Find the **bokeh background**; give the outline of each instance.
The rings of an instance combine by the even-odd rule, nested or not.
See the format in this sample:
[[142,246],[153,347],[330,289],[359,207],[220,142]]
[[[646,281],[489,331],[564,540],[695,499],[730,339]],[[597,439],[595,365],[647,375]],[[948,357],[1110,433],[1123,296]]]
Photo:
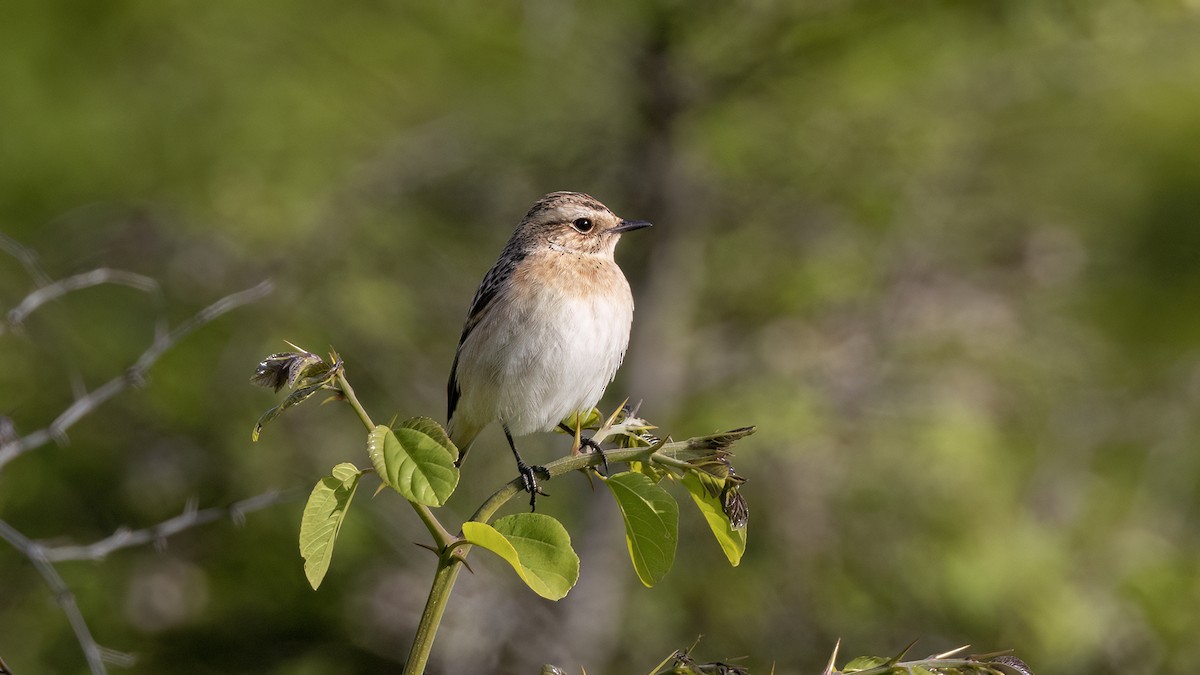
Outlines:
[[[819,673],[839,636],[846,655],[893,653],[916,637],[920,654],[970,643],[979,651],[1012,648],[1039,673],[1194,673],[1200,658],[1200,427],[1200,5],[1193,0],[823,1],[418,3],[297,0],[178,2],[41,0],[6,5],[0,15],[0,231],[36,251],[52,278],[109,266],[157,278],[163,302],[128,288],[100,287],[63,298],[0,338],[0,411],[23,434],[46,426],[74,394],[120,373],[149,343],[158,317],[177,322],[221,296],[272,277],[277,292],[206,327],[162,358],[145,387],[125,393],[71,430],[69,442],[23,456],[0,473],[0,517],[33,538],[81,543],[176,516],[188,501],[218,507],[272,489],[297,489],[297,498],[246,518],[192,529],[163,543],[60,566],[101,644],[139,656],[123,673],[366,673],[399,671],[433,571],[421,526],[394,494],[356,500],[321,591],[307,587],[295,543],[304,493],[339,460],[367,465],[360,422],[343,406],[306,406],[283,417],[253,446],[250,427],[279,397],[246,383],[257,361],[292,340],[317,352],[335,345],[374,417],[444,414],[445,379],[470,295],[520,217],[541,193],[562,189],[589,191],[625,217],[653,220],[655,229],[626,237],[617,253],[638,298],[632,347],[604,405],[643,399],[643,413],[677,438],[757,423],[735,458],[751,508],[749,547],[741,567],[731,569],[684,497],[677,566],[658,588],[644,589],[631,571],[612,499],[579,476],[556,481],[541,508],[566,522],[583,561],[580,585],[559,604],[536,598],[497,560],[480,555],[456,588],[435,650],[431,673],[530,673],[546,662],[590,673],[641,673],[702,633],[701,658],[738,658],[758,672]],[[28,560],[0,546],[0,654],[18,674],[82,672],[84,661],[63,616]],[[513,472],[500,432],[489,429],[474,452],[446,518],[457,521]],[[0,257],[0,308],[10,309],[35,286],[20,262]],[[526,440],[527,456],[546,460],[565,450],[562,436]]]

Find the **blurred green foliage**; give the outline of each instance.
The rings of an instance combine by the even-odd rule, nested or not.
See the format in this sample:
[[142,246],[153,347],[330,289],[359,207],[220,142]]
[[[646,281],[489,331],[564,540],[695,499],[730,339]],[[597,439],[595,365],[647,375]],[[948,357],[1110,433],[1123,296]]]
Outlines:
[[[160,309],[175,323],[218,297],[270,276],[280,288],[268,301],[223,318],[189,338],[154,367],[146,387],[124,394],[71,430],[69,443],[27,454],[0,473],[0,517],[34,538],[84,542],[176,515],[188,499],[222,505],[271,488],[309,488],[337,462],[361,453],[359,422],[344,408],[305,406],[249,445],[254,420],[277,399],[245,382],[260,358],[293,342],[336,345],[373,416],[442,415],[446,372],[472,291],[529,203],[551,189],[588,190],[623,215],[657,223],[618,252],[639,302],[630,353],[605,406],[645,398],[642,413],[679,437],[757,423],[735,459],[753,515],[743,564],[731,569],[699,518],[682,519],[678,564],[656,589],[644,589],[625,560],[619,514],[581,478],[550,487],[543,508],[565,522],[581,559],[580,585],[559,604],[540,600],[495,561],[459,579],[430,672],[531,672],[548,661],[597,673],[641,672],[703,632],[705,654],[748,657],[756,672],[818,673],[839,635],[846,654],[886,653],[918,636],[928,653],[970,642],[983,650],[1011,647],[1038,673],[1191,673],[1200,659],[1200,453],[1200,159],[1200,6],[1192,0],[851,1],[417,3],[41,1],[6,6],[0,26],[0,230],[35,250],[54,278],[104,266],[144,273],[162,282],[163,308],[136,291],[105,286],[64,298],[0,337],[0,410],[23,434],[45,426],[74,395],[119,373],[149,344]],[[403,659],[434,568],[407,507],[385,498],[359,502],[320,592],[308,588],[296,546],[300,501],[250,515],[244,527],[207,525],[151,547],[61,566],[101,644],[140,656],[128,673],[352,673],[394,670]],[[25,559],[0,546],[0,654],[16,673],[81,672],[83,660],[63,617]],[[488,432],[449,506],[464,515],[512,472],[500,432]],[[16,260],[0,258],[0,308],[13,308],[34,284]],[[564,437],[526,440],[532,459],[563,451]]]

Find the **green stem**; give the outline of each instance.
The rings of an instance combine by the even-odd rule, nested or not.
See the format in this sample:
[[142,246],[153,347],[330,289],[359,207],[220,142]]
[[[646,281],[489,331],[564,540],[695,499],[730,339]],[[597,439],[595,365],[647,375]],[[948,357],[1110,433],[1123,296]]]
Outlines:
[[[424,672],[449,596],[460,570],[460,561],[449,554],[449,549],[458,539],[447,531],[436,518],[429,507],[408,501],[434,538],[440,553],[438,566],[428,599],[415,635],[413,644],[403,672],[407,675],[420,675]],[[374,431],[375,425],[357,397],[345,374],[344,367],[339,367],[336,376],[337,384],[344,397],[369,431]],[[466,549],[459,549],[464,555]]]
[[661,452],[654,452],[652,456],[653,461],[658,464],[675,468],[685,472],[695,469],[693,465],[687,462]]
[[408,658],[403,671],[404,675],[422,675],[425,670],[439,625],[445,610],[452,589],[461,568],[460,560],[447,556],[441,556],[439,563],[426,605],[421,617]]
[[369,431],[373,431],[376,426],[370,418],[364,407],[360,403],[353,389],[345,375],[344,365],[337,368],[336,380],[338,387],[349,404],[359,417]]
[[[404,675],[420,675],[424,672],[440,622],[461,567],[462,562],[472,546],[456,538],[441,541],[442,553],[435,576],[404,670]],[[650,458],[669,465],[687,464],[663,452],[670,451],[672,443],[660,448],[640,447],[606,451],[608,462],[645,461]],[[471,517],[471,521],[486,523],[508,501],[522,491],[519,477],[503,486],[486,500]],[[594,454],[580,454],[559,459],[544,466],[552,477],[600,464],[601,456]],[[347,397],[353,401],[353,392],[347,392]]]
[[[408,502],[414,509],[419,517],[433,537],[439,549],[443,549],[456,539],[436,518],[429,507],[413,502]],[[336,380],[341,393],[369,431],[373,431],[375,426],[365,409],[359,401],[345,374],[344,366],[338,366]]]
[[[650,458],[657,462],[674,466],[678,465],[691,466],[651,447],[635,447],[604,451],[609,463],[616,463],[632,461],[644,461]],[[522,490],[522,481],[518,477],[502,487],[485,501],[468,520],[487,523],[498,509]],[[599,464],[603,461],[599,455],[590,453],[565,457],[544,465],[551,477],[558,476]]]

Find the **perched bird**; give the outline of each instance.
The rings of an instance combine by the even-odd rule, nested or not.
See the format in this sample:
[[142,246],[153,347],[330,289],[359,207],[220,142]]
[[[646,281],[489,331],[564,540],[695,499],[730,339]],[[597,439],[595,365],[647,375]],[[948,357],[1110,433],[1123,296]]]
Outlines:
[[537,201],[517,226],[498,260],[485,276],[474,297],[459,342],[448,382],[448,432],[459,451],[459,466],[479,433],[493,421],[501,424],[534,509],[539,492],[537,477],[550,478],[544,467],[526,465],[517,450],[512,437],[552,430],[571,414],[593,408],[616,373],[628,345],[633,309],[630,287],[613,256],[620,234],[650,226],[649,222],[624,220],[591,196],[574,192],[553,192]]

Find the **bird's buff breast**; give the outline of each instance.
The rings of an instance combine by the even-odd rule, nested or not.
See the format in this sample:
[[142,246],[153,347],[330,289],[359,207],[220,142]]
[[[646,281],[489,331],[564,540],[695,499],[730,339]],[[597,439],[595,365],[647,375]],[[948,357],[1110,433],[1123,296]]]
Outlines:
[[550,250],[528,259],[518,267],[498,303],[468,338],[460,365],[460,382],[470,382],[460,403],[468,417],[481,421],[502,420],[516,436],[551,429],[569,414],[595,406],[622,361],[627,346],[634,307],[629,286],[615,262],[592,256]]

